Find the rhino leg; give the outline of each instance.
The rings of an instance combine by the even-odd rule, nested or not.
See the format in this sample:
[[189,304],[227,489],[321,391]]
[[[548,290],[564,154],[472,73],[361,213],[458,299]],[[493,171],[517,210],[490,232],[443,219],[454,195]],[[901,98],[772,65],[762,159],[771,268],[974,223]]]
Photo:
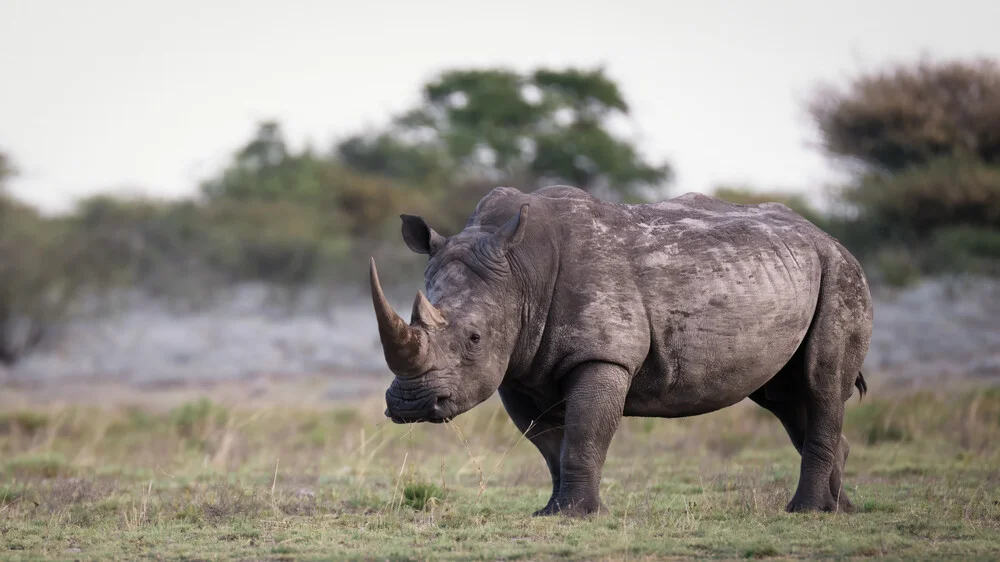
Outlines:
[[852,395],[870,341],[871,323],[871,309],[860,276],[860,268],[845,262],[838,267],[832,267],[821,283],[820,294],[813,323],[803,343],[801,369],[794,398],[805,411],[805,431],[801,450],[802,462],[798,486],[787,511],[835,511],[851,508],[842,486],[843,465],[850,449],[842,433],[845,402]]
[[563,440],[564,415],[561,407],[555,407],[542,411],[531,398],[508,388],[500,387],[499,394],[505,408],[516,427],[533,443],[542,455],[549,469],[552,481],[552,493],[545,507],[535,513],[536,516],[551,513],[560,486],[560,453]]
[[562,380],[566,404],[564,435],[560,458],[560,472],[559,487],[554,500],[542,514],[562,513],[567,515],[580,516],[601,511],[602,507],[599,490],[603,468],[608,448],[623,415],[624,405],[630,381],[630,374],[619,365],[600,362],[588,362],[577,367]]
[[763,388],[750,395],[750,399],[776,416],[785,428],[795,449],[801,454],[805,437],[806,425],[806,412],[804,406],[801,402],[792,400],[776,400],[768,398]]
[[[772,413],[779,419],[785,428],[796,450],[801,454],[805,438],[807,426],[807,415],[803,402],[794,400],[784,401],[769,399],[763,388],[750,396],[752,400]],[[831,472],[829,484],[832,497],[837,501],[837,511],[850,513],[854,511],[854,507],[842,487],[842,476],[850,448],[845,436],[841,434],[838,448],[837,462]],[[787,508],[791,512],[793,507],[790,502]]]

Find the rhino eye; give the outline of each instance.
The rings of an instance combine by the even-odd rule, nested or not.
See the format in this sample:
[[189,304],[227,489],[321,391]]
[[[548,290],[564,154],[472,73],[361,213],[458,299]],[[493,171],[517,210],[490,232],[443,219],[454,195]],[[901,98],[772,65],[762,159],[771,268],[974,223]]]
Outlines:
[[472,343],[479,343],[479,342],[481,338],[480,334],[472,333],[469,338]]

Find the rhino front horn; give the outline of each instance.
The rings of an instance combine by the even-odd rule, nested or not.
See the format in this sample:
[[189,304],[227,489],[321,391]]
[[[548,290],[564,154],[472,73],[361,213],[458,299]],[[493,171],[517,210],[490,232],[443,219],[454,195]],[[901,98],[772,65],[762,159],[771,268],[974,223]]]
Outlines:
[[374,259],[372,257],[370,265],[370,280],[373,303],[378,325],[380,338],[384,354],[388,367],[397,375],[415,374],[421,372],[420,360],[425,346],[423,330],[409,326],[395,311],[388,302],[381,288]]

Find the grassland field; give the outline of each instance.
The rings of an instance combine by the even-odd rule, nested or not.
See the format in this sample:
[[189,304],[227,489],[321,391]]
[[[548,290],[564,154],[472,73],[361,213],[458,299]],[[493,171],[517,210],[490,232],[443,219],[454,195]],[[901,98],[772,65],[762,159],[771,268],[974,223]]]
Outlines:
[[342,560],[585,560],[858,558],[1000,560],[1000,387],[947,384],[930,391],[875,388],[863,401],[851,398],[844,429],[852,444],[845,480],[858,514],[786,514],[783,509],[798,480],[799,458],[777,419],[748,401],[712,414],[684,420],[625,418],[611,446],[602,484],[602,497],[610,512],[584,519],[530,516],[545,503],[552,488],[542,457],[516,430],[495,398],[446,425],[395,426],[384,419],[379,397],[340,401],[318,399],[329,380],[299,382],[272,398],[199,389],[182,393],[163,390],[135,394],[89,389],[88,400],[39,399],[32,390],[0,388],[0,559],[119,560]]

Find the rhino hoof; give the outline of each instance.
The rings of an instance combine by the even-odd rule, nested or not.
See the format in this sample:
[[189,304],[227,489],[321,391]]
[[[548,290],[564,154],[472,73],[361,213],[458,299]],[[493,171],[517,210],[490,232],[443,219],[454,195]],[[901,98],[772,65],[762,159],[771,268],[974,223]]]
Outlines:
[[533,517],[548,516],[554,515],[558,513],[558,511],[553,509],[549,506],[548,506],[536,511],[532,515]]
[[533,513],[534,517],[542,516],[559,515],[574,517],[582,517],[593,514],[608,513],[609,511],[602,503],[599,499],[591,501],[584,500],[570,501],[561,501],[553,499],[543,508]]
[[798,500],[794,498],[786,505],[786,511],[790,513],[821,512],[835,512],[839,511],[837,502],[831,497],[819,502],[811,502]]

